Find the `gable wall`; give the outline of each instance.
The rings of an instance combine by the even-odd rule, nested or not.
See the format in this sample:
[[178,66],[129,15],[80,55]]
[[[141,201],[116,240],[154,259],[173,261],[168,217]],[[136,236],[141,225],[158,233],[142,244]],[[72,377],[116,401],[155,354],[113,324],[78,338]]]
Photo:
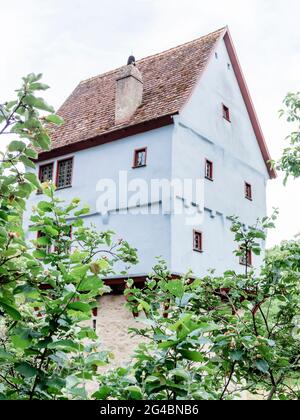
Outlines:
[[[189,178],[204,178],[205,158],[214,162],[214,182],[204,180],[204,201],[205,209],[204,223],[200,226],[187,226],[181,216],[172,216],[172,270],[176,272],[185,271],[188,266],[198,274],[205,274],[208,268],[216,268],[218,275],[229,269],[234,269],[238,272],[245,272],[232,252],[236,248],[230,228],[229,216],[236,215],[247,225],[253,225],[258,217],[264,217],[266,213],[266,184],[269,177],[236,79],[232,67],[228,70],[229,57],[223,40],[217,49],[218,59],[213,57],[187,104],[176,119],[173,136],[172,169],[173,177]],[[201,255],[193,251],[193,228],[203,231],[204,251]],[[251,202],[244,197],[244,189],[245,181],[252,185],[254,200]],[[228,106],[231,112],[231,124],[225,120],[222,113],[222,103]],[[255,266],[260,266],[263,257],[254,257]]]

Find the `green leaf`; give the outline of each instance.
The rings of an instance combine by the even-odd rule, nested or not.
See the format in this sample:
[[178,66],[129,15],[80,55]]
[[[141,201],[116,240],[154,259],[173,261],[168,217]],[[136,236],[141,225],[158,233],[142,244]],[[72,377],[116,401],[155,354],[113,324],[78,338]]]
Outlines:
[[37,208],[43,212],[52,212],[53,208],[53,204],[49,202],[44,201],[40,201],[38,204]]
[[21,320],[22,319],[21,315],[18,310],[6,302],[2,299],[0,299],[0,305],[7,314],[12,318],[17,321]]
[[85,363],[88,365],[98,366],[99,367],[107,365],[107,354],[108,353],[104,352],[93,353],[87,356],[85,360]]
[[229,356],[232,361],[237,361],[235,362],[242,360],[244,353],[242,350],[234,350],[236,351],[231,351],[229,354]]
[[98,290],[99,291],[101,290],[104,284],[102,280],[98,279],[96,276],[95,276],[84,278],[80,285],[78,289],[80,291],[87,291],[87,292],[91,291],[95,290],[94,291]]
[[87,273],[89,269],[89,266],[87,265],[81,265],[76,267],[70,272],[70,276],[71,276],[76,279],[79,279],[85,276]]
[[129,394],[129,400],[141,400],[143,399],[143,395],[141,389],[137,386],[129,386],[125,388],[125,392]]
[[73,214],[77,217],[79,217],[80,216],[89,214],[90,210],[91,209],[87,206],[84,206],[83,208]]
[[24,142],[18,141],[13,141],[9,144],[8,149],[8,151],[11,152],[23,152],[26,148],[26,144]]
[[21,162],[25,165],[23,166],[30,168],[35,169],[36,167],[35,163],[26,156],[24,155],[19,158],[20,162]]
[[92,311],[90,305],[82,302],[73,302],[68,305],[68,308],[77,311],[84,312],[84,313]]
[[51,245],[51,240],[49,238],[45,236],[42,236],[37,239],[37,244],[41,246],[44,246]]
[[64,120],[62,118],[55,114],[51,114],[53,115],[50,115],[46,117],[45,118],[46,121],[54,124],[59,126],[63,124],[64,122]]
[[49,89],[49,86],[45,84],[36,82],[35,83],[31,83],[30,85],[30,89],[33,90],[42,90],[44,91]]
[[38,142],[38,146],[47,151],[48,150],[50,149],[51,141],[50,137],[45,133],[43,133],[39,135],[38,136],[36,139],[37,144]]
[[13,362],[14,360],[14,356],[12,354],[1,348],[0,349],[0,361],[9,362]]
[[31,343],[31,342],[29,339],[19,335],[15,335],[11,337],[11,340],[14,346],[18,349],[24,350],[30,347]]
[[54,228],[52,226],[46,225],[44,228],[44,232],[50,236],[54,237],[58,236],[59,232]]
[[36,159],[38,157],[38,153],[32,149],[31,148],[27,148],[24,152],[24,154],[28,157],[32,159]]
[[35,108],[53,113],[55,112],[53,107],[47,104],[43,98],[38,98],[32,95],[28,95],[24,98],[23,102],[28,105]]
[[183,369],[178,369],[180,368],[176,369],[175,369],[169,372],[170,375],[175,376],[175,377],[185,381],[188,381],[190,379],[189,374]]
[[266,373],[269,371],[269,364],[264,360],[257,360],[255,363],[256,368],[261,371],[261,372]]
[[110,386],[101,386],[97,392],[91,396],[97,400],[106,400],[110,395],[112,391],[112,388],[108,387]]
[[58,340],[58,341],[51,343],[46,347],[49,349],[61,349],[61,348],[69,350],[78,350],[79,348],[78,344],[77,344],[71,340]]
[[170,280],[167,286],[170,293],[174,295],[175,297],[180,298],[183,296],[184,292],[184,285],[182,280]]
[[26,378],[31,378],[37,375],[38,372],[37,369],[25,362],[15,365],[15,367],[16,371],[21,375]]
[[40,189],[41,187],[40,181],[39,180],[36,175],[37,174],[31,173],[25,173],[24,176],[27,180],[37,188]]
[[46,258],[48,256],[47,252],[42,250],[43,249],[38,249],[33,252],[33,256],[37,259],[41,259],[41,260]]
[[202,354],[196,351],[183,350],[179,350],[179,351],[183,357],[184,358],[191,361],[198,362],[203,362],[204,360],[204,358]]

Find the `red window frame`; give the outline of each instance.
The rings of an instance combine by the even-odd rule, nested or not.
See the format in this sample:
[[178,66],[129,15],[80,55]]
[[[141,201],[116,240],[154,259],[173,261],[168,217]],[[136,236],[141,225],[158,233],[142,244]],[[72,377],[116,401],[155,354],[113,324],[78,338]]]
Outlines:
[[213,162],[207,159],[205,161],[205,178],[211,181],[213,181],[213,177],[214,173],[213,168]]
[[253,200],[252,187],[251,183],[245,182],[245,198],[251,201]]
[[203,234],[201,231],[195,230],[193,232],[193,249],[195,252],[199,252],[202,253],[203,251]]
[[[143,147],[143,148],[136,149],[134,152],[133,165],[133,167],[134,169],[143,167],[147,166],[147,147]],[[145,163],[143,165],[139,165],[138,163],[139,153],[145,153]]]
[[[240,265],[251,267],[252,267],[253,259],[252,251],[250,250],[247,251],[247,256],[243,255],[244,256],[240,256]],[[241,249],[240,247],[240,251],[243,251],[242,247]]]
[[[68,157],[70,158],[65,158],[57,161],[56,174],[56,188],[60,190],[60,189],[71,188],[72,186],[73,177],[74,165],[74,157]],[[71,180],[69,185],[59,186],[58,187],[59,175],[60,165],[67,161],[72,161],[72,165]]]
[[229,107],[224,104],[222,104],[223,118],[229,122],[231,122],[230,110]]
[[51,179],[47,180],[49,181],[53,181],[54,169],[54,162],[50,162],[46,164],[44,164],[39,166],[39,169],[38,178],[41,183],[46,182],[48,181],[42,181],[41,178],[43,168],[48,167],[52,166],[51,167],[52,171]]

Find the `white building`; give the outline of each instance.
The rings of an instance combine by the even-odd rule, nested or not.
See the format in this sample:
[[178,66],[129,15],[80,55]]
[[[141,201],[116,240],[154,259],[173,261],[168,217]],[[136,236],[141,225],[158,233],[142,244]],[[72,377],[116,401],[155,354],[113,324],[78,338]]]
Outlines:
[[[244,272],[239,260],[233,253],[236,248],[230,228],[229,216],[236,215],[248,226],[254,224],[257,219],[266,215],[266,191],[267,181],[276,176],[268,164],[270,157],[233,45],[228,29],[224,28],[206,36],[159,54],[154,55],[80,83],[58,112],[65,120],[65,124],[54,131],[52,151],[40,153],[38,163],[41,180],[52,179],[57,183],[57,195],[67,200],[77,197],[90,206],[90,214],[85,218],[86,222],[95,224],[99,230],[111,229],[138,249],[140,263],[129,273],[138,280],[144,279],[154,265],[155,257],[163,256],[173,274],[184,273],[191,268],[197,276],[206,274],[208,269],[215,268],[219,274],[229,269]],[[100,192],[96,191],[97,181],[105,179],[118,180],[120,171],[126,171],[129,181],[139,178],[149,183],[154,179],[204,179],[204,221],[200,226],[186,223],[186,216],[173,213],[176,200],[184,207],[197,209],[198,199],[192,204],[191,200],[181,201],[187,197],[177,197],[168,211],[162,212],[162,204],[157,196],[140,199],[140,207],[134,206],[128,214],[122,214],[125,206],[118,202],[106,215],[99,212],[96,205]],[[31,208],[41,197],[37,195],[31,197],[25,222],[28,226]],[[252,265],[259,266],[262,257],[253,256]],[[137,214],[141,209],[155,211],[159,214]],[[114,282],[123,281],[116,278]]]

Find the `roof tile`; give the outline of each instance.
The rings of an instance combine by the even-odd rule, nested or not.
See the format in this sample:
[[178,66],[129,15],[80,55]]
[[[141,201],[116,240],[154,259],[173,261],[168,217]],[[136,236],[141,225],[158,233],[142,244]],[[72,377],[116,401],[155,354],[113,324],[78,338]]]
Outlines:
[[122,68],[117,69],[89,79],[80,83],[58,111],[58,114],[66,121],[63,125],[54,129],[51,135],[52,141],[52,150],[86,140],[114,131],[178,112],[187,100],[198,78],[205,66],[213,48],[224,30],[224,28],[210,34],[167,51],[139,60],[136,64],[143,76],[144,88],[142,103],[130,120],[124,124],[115,125],[115,90],[117,77]]

